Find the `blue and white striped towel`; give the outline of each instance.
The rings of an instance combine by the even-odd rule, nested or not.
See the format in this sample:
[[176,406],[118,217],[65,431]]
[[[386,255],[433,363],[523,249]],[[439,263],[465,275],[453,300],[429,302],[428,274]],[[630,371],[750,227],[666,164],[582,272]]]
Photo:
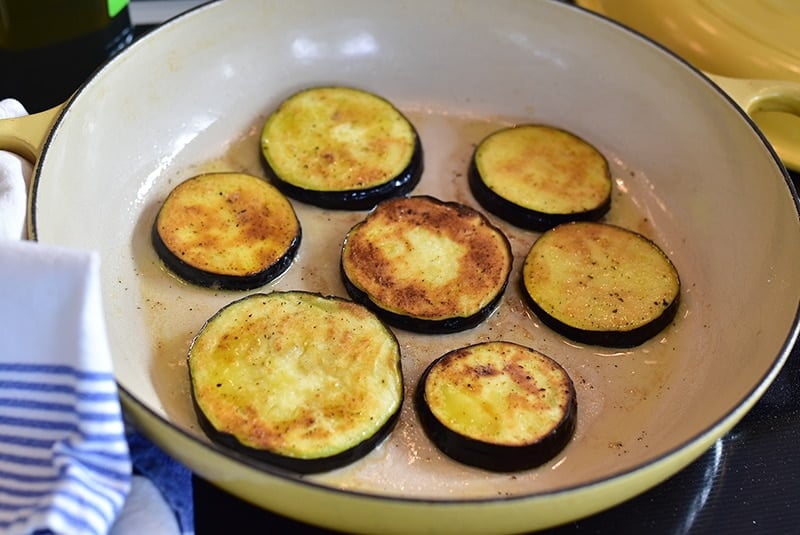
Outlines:
[[99,277],[99,260],[96,254],[23,241],[0,240],[0,532],[6,534],[52,533],[57,534],[105,534],[114,522],[129,492],[131,480],[131,464],[102,313]]

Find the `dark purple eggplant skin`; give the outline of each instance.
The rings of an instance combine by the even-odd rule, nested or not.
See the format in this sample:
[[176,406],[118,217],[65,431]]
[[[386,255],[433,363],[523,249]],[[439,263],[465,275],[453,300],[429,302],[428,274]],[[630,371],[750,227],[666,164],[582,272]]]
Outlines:
[[633,329],[624,331],[594,331],[575,328],[555,318],[543,310],[531,297],[524,285],[524,281],[520,281],[521,291],[527,304],[542,323],[554,331],[575,342],[591,345],[613,348],[630,348],[638,346],[655,336],[673,322],[680,304],[680,294],[663,311],[659,316],[650,322]]
[[424,169],[424,157],[422,145],[418,134],[414,128],[415,140],[415,146],[411,160],[406,168],[399,175],[384,183],[370,188],[336,191],[324,191],[312,190],[298,187],[281,179],[262,154],[261,159],[265,174],[272,184],[287,196],[301,202],[323,208],[338,210],[348,210],[357,211],[370,209],[380,202],[389,198],[402,196],[411,193],[420,182]]
[[454,431],[441,422],[431,411],[425,397],[424,386],[429,373],[437,360],[427,367],[417,385],[414,395],[415,408],[423,429],[430,440],[447,456],[460,463],[493,472],[507,473],[526,470],[538,467],[555,457],[572,439],[577,423],[577,397],[574,390],[574,386],[570,385],[571,394],[570,403],[562,420],[551,433],[537,441],[525,446],[508,446],[478,441]]
[[522,207],[502,197],[489,188],[482,179],[475,163],[473,156],[468,172],[468,183],[473,196],[478,203],[487,211],[516,226],[525,229],[539,232],[543,232],[563,223],[574,221],[595,221],[601,219],[611,208],[611,197],[609,196],[606,201],[595,209],[572,213],[546,213]]
[[221,432],[214,427],[205,415],[197,402],[192,388],[192,400],[199,425],[206,435],[213,441],[243,455],[247,458],[302,475],[321,473],[344,467],[362,458],[371,452],[389,436],[395,427],[400,417],[402,406],[402,399],[396,412],[374,434],[355,446],[332,456],[307,459],[297,458],[279,455],[269,451],[250,447],[243,444],[233,434]]
[[298,226],[298,232],[283,255],[271,265],[259,272],[249,275],[237,276],[215,273],[201,270],[184,261],[170,250],[162,240],[157,230],[157,222],[153,223],[151,234],[152,244],[157,254],[167,268],[183,280],[196,285],[215,289],[241,291],[254,289],[266,285],[286,271],[292,263],[298,252],[302,239],[302,231]]
[[439,320],[433,320],[400,314],[385,310],[374,302],[367,293],[356,287],[348,278],[340,261],[340,271],[343,284],[350,297],[356,302],[364,306],[378,316],[387,324],[397,328],[413,332],[433,334],[446,334],[464,331],[474,328],[489,318],[496,309],[503,298],[508,281],[503,286],[498,293],[488,305],[476,313],[469,316],[455,317]]
[[[375,302],[368,293],[360,289],[348,278],[344,264],[344,258],[341,254],[339,266],[341,279],[346,291],[352,300],[364,306],[378,316],[387,324],[399,329],[426,334],[447,334],[459,332],[474,328],[489,318],[497,308],[502,300],[510,279],[510,273],[491,301],[483,308],[475,313],[468,316],[455,316],[438,320],[396,313],[385,309]],[[513,258],[511,244],[503,231],[498,227],[488,223],[503,238],[503,245],[509,257]],[[435,202],[447,205],[459,205],[460,203],[448,201],[443,201],[427,195],[421,195],[418,197],[431,199]]]

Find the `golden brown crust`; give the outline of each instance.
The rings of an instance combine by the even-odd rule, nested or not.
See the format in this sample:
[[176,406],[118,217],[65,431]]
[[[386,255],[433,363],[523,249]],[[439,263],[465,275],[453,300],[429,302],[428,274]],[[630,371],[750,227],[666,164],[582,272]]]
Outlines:
[[[561,225],[543,234],[532,246],[524,262],[522,277],[524,290],[542,319],[571,338],[606,345],[628,345],[632,342],[638,343],[662,329],[674,315],[680,292],[680,280],[674,265],[660,248],[644,236],[621,227],[601,223],[581,222]],[[629,333],[631,340],[625,340]]]
[[299,240],[300,224],[290,203],[281,192],[261,178],[241,173],[209,173],[188,179],[172,190],[159,211],[154,227],[157,249],[169,267],[193,268],[199,272],[234,277],[246,277],[263,272],[281,260]]
[[[561,422],[567,413],[575,395],[571,380],[565,371],[552,360],[529,348],[506,342],[493,342],[457,349],[449,353],[434,366],[426,377],[425,396],[431,411],[442,420],[451,421],[455,429],[475,439],[509,445],[523,445],[539,440]],[[478,400],[490,423],[484,422],[479,424],[475,414],[465,414],[460,418],[458,405],[453,403],[455,389],[460,395]],[[525,432],[520,432],[523,413],[527,416]]]
[[270,167],[280,179],[295,186],[314,191],[333,191],[362,190],[386,183],[401,174],[408,166],[416,149],[417,135],[411,124],[392,104],[380,97],[359,89],[335,86],[310,88],[299,92],[286,99],[268,119],[262,133],[262,150]]
[[342,263],[344,273],[349,282],[368,295],[376,305],[391,312],[423,319],[438,320],[445,318],[471,316],[490,304],[503,291],[509,276],[512,259],[510,247],[504,235],[478,212],[464,205],[444,202],[425,196],[386,200],[349,232],[343,248]]
[[421,421],[427,434],[442,451],[459,461],[491,470],[509,471],[530,468],[546,461],[558,453],[571,439],[577,420],[577,397],[572,380],[564,368],[547,356],[531,348],[507,341],[497,341],[476,344],[451,351],[429,365],[419,383],[416,399]]
[[578,213],[593,210],[607,202],[611,192],[611,179],[607,160],[593,146],[571,133],[564,130],[544,125],[521,125],[496,132],[483,140],[476,151],[475,160],[477,168],[485,184],[501,197],[522,207],[547,214],[563,214]]
[[372,314],[363,307],[343,299],[296,291],[252,294],[225,307],[209,320],[195,339],[189,353],[189,368],[195,403],[215,437],[220,435],[234,437],[238,446],[282,457],[308,460],[334,457],[359,446],[391,424],[402,403],[403,389],[399,346],[393,334]]

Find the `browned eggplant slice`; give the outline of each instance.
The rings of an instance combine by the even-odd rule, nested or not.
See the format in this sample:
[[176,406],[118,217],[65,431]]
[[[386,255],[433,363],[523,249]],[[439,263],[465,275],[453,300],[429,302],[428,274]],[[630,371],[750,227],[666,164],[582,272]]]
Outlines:
[[577,398],[573,383],[565,369],[552,359],[528,347],[505,341],[494,341],[469,346],[451,351],[434,361],[422,375],[415,394],[415,401],[421,424],[432,442],[446,454],[459,462],[492,471],[507,472],[534,468],[553,458],[567,445],[573,436],[577,420]]
[[264,179],[247,174],[230,172],[198,175],[183,182],[171,191],[158,212],[152,230],[152,243],[157,253],[167,267],[184,280],[197,285],[222,289],[243,290],[259,287],[273,280],[287,269],[296,255],[301,241],[301,228],[291,203],[282,193]]
[[373,314],[365,308],[348,300],[306,292],[292,291],[250,295],[227,305],[210,318],[195,338],[187,356],[194,404],[201,426],[212,439],[267,463],[301,473],[323,472],[349,464],[369,453],[389,435],[399,416],[404,394],[399,345],[393,333]]
[[338,86],[308,88],[289,97],[268,117],[261,134],[261,147],[268,175],[285,194],[300,201],[326,208],[359,210],[371,208],[383,199],[409,193],[419,183],[423,168],[422,144],[413,125],[396,107],[384,98],[360,89]]
[[572,133],[547,125],[526,124],[503,129],[493,133],[481,141],[474,152],[469,173],[469,184],[476,199],[486,210],[522,228],[543,231],[568,221],[600,219],[610,209],[612,184],[607,160],[595,147]]
[[523,294],[527,296],[532,309],[542,322],[568,338],[583,343],[613,347],[630,347],[639,345],[659,333],[674,319],[680,299],[680,279],[676,268],[664,252],[653,242],[640,234],[614,225],[595,222],[576,222],[558,226],[541,235],[531,248],[524,262],[522,277]]
[[432,333],[448,333],[472,328],[487,318],[498,304],[507,285],[513,260],[510,244],[501,230],[491,224],[480,212],[459,203],[441,201],[429,196],[415,196],[392,199],[382,202],[347,234],[342,248],[341,269],[345,287],[353,299],[369,307],[388,323],[407,330]]

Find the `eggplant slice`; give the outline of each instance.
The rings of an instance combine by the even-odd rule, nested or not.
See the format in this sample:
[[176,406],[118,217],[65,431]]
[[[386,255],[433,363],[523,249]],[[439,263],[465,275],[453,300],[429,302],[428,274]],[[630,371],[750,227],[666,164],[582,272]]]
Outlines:
[[152,228],[152,243],[157,253],[167,267],[181,278],[196,285],[229,290],[245,290],[262,286],[275,279],[289,267],[297,253],[301,240],[301,227],[291,203],[281,192],[262,178],[246,174],[230,172],[198,175],[183,182],[172,190],[160,208]]
[[282,102],[276,111],[269,116],[262,131],[261,148],[267,173],[277,187],[291,198],[325,208],[357,210],[369,209],[382,200],[411,192],[420,180],[423,168],[422,144],[413,125],[395,106],[383,98],[366,91],[347,87],[335,86],[310,88],[294,94]]
[[541,235],[532,246],[523,264],[522,282],[523,292],[533,310],[542,322],[563,335],[577,342],[612,347],[631,347],[639,345],[659,333],[674,319],[679,303],[681,283],[677,270],[665,253],[652,241],[640,234],[614,225],[595,222],[576,222],[558,226]]
[[492,471],[507,472],[529,469],[541,465],[556,456],[571,441],[577,422],[577,397],[571,377],[557,362],[535,350],[512,342],[497,341],[476,344],[451,351],[431,363],[422,376],[416,390],[415,402],[423,429],[435,445],[444,453],[459,462]]
[[194,405],[201,426],[210,438],[262,461],[300,473],[323,472],[347,465],[369,453],[390,434],[399,416],[404,394],[399,345],[393,333],[370,311],[348,300],[300,291],[253,294],[227,305],[210,318],[195,338],[187,356]]
[[370,308],[389,324],[406,330],[430,333],[447,333],[469,329],[484,321],[497,306],[507,285],[513,261],[510,243],[501,230],[491,224],[483,214],[467,206],[453,202],[444,202],[429,196],[411,196],[384,201],[348,232],[342,248],[341,271],[345,287],[352,298]]
[[598,220],[610,210],[612,185],[608,163],[605,157],[592,145],[575,135],[562,129],[546,125],[526,124],[499,130],[484,138],[475,149],[469,171],[469,184],[475,198],[488,211],[519,227],[542,232],[564,222],[582,220]]

